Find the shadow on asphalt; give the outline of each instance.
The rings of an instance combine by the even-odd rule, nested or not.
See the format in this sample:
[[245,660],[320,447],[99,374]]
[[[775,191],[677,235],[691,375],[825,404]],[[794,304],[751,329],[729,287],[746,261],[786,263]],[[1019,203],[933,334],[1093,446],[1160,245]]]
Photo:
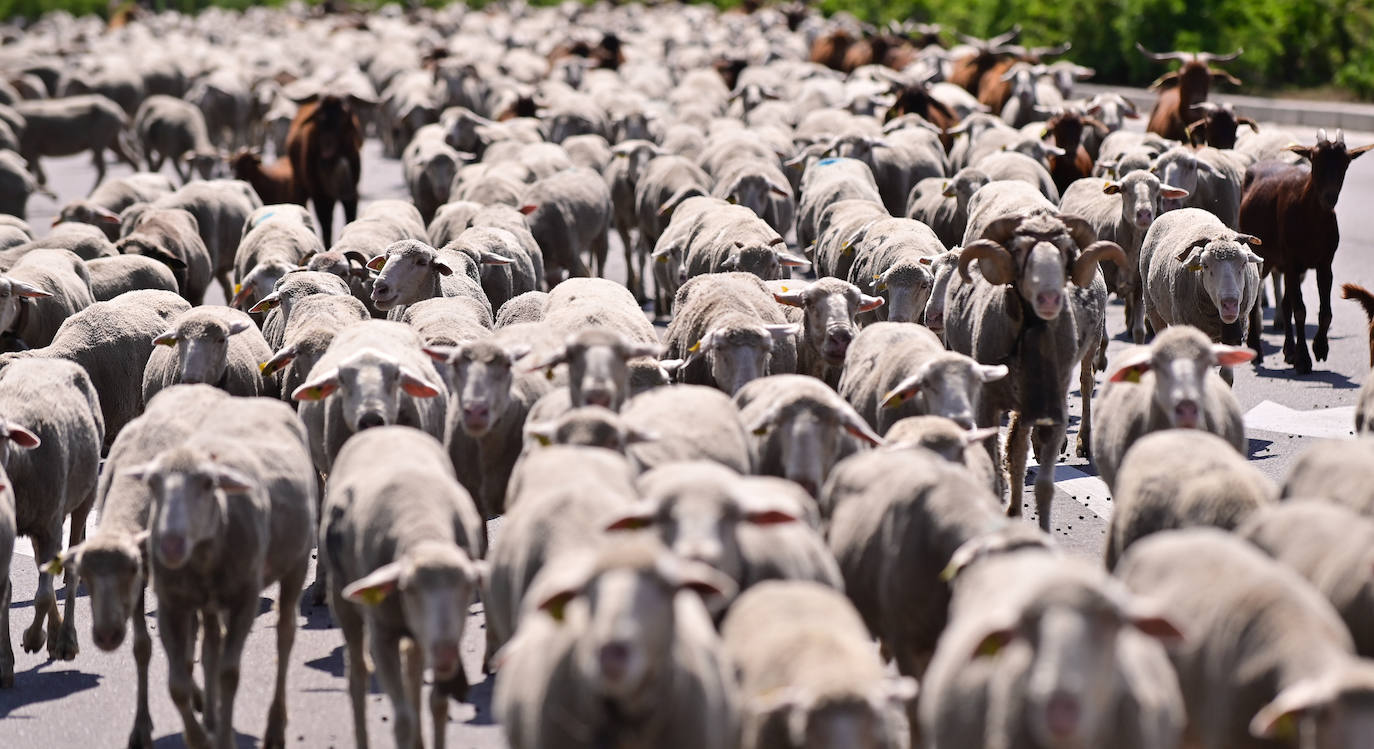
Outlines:
[[492,699],[495,679],[495,675],[488,675],[482,682],[471,685],[464,701],[472,705],[475,710],[473,718],[466,723],[469,725],[495,725],[496,721],[492,712]]
[[[186,746],[181,733],[177,732],[155,739],[153,743],[154,749],[182,749]],[[236,731],[234,745],[240,749],[251,749],[259,744],[257,738]]]
[[[33,608],[33,599],[31,598],[23,601],[12,601],[10,609]],[[59,607],[63,607],[66,597],[66,588],[64,586],[57,589],[55,594]],[[79,599],[87,596],[83,586],[79,586],[77,592],[77,598]]]
[[43,671],[55,665],[51,660],[40,664],[27,671],[15,673],[15,688],[0,692],[0,719],[8,719],[13,711],[30,705],[58,700],[79,692],[98,686],[101,680],[100,675],[60,668],[64,664],[57,664],[61,670]]

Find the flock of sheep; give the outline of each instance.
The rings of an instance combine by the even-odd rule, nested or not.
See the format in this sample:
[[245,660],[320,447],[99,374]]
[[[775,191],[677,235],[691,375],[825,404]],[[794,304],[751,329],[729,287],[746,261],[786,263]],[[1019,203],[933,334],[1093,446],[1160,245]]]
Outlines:
[[[1271,274],[1289,361],[1310,371],[1299,283],[1312,268],[1322,294],[1315,358],[1326,358],[1337,195],[1353,149],[1339,132],[1306,146],[1205,99],[1223,56],[1173,52],[1148,133],[1122,128],[1137,112],[1120,96],[1073,97],[1089,70],[1003,36],[942,47],[939,28],[898,24],[879,30],[791,5],[724,13],[703,6],[567,6],[379,11],[362,17],[273,10],[120,16],[115,24],[57,14],[0,32],[0,345],[0,575],[0,687],[24,690],[11,646],[9,572],[15,535],[30,536],[41,575],[22,649],[69,661],[81,650],[73,612],[79,579],[91,603],[90,643],[110,652],[132,631],[139,697],[128,746],[152,747],[145,596],[151,585],[170,691],[189,746],[231,747],[241,659],[265,587],[279,584],[275,692],[261,743],[285,747],[296,607],[326,604],[342,633],[357,745],[366,747],[369,674],[390,697],[397,746],[443,745],[449,702],[469,695],[459,646],[472,604],[481,601],[496,714],[512,747],[789,747],[1355,749],[1374,739],[1374,439],[1364,436],[1305,453],[1281,489],[1251,466],[1230,372],[1255,356],[1264,276]],[[1047,532],[1074,384],[1083,399],[1076,453],[1091,457],[1115,499],[1104,566],[1062,553]],[[24,221],[24,202],[45,183],[41,159],[90,151],[100,175],[92,193],[67,203],[44,238]],[[357,206],[363,137],[402,161],[411,198]],[[1038,525],[1019,520],[1029,450],[1041,465],[1033,489]],[[624,244],[626,283],[605,279],[612,231]],[[1374,379],[1363,389],[1356,430],[1373,433]],[[105,178],[106,149],[145,173]],[[1127,330],[1106,329],[1110,294],[1125,302]],[[1107,336],[1124,332],[1137,344],[1107,362]],[[229,306],[203,303],[217,282]],[[156,173],[169,159],[183,184]],[[348,221],[334,237],[335,202]]]

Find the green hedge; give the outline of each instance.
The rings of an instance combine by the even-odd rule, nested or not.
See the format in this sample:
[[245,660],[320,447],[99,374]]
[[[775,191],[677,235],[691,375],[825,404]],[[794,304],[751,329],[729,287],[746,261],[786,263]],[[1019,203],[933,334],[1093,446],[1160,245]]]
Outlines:
[[[1147,61],[1133,48],[1136,40],[1155,50],[1177,49],[1228,52],[1243,46],[1246,54],[1226,68],[1244,81],[1246,91],[1274,92],[1297,88],[1337,88],[1364,98],[1374,98],[1374,4],[1367,0],[818,0],[819,7],[828,14],[843,10],[873,22],[907,18],[939,22],[950,28],[982,37],[1005,31],[1014,21],[1024,26],[1023,42],[1042,46],[1070,39],[1075,47],[1068,57],[1098,69],[1097,82],[1145,85],[1169,67]],[[61,9],[78,14],[108,12],[108,0],[0,0],[0,17],[34,17],[45,11]],[[209,4],[232,7],[260,4],[252,0],[163,0],[167,7],[191,11]],[[722,6],[736,6],[740,0],[711,0]],[[267,0],[266,4],[281,4],[282,0]]]

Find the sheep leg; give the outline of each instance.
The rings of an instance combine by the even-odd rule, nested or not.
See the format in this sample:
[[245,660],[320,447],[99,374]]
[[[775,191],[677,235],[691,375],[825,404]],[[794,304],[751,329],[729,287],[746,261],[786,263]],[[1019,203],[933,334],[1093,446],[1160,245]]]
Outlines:
[[12,688],[14,684],[14,672],[15,658],[12,645],[9,622],[9,614],[12,592],[12,586],[6,568],[6,575],[0,582],[0,689]]
[[609,251],[608,230],[602,229],[593,240],[592,247],[593,256],[596,266],[596,273],[597,277],[605,278],[606,272],[606,263]]
[[296,610],[300,600],[308,567],[308,557],[299,564],[297,569],[290,571],[280,581],[277,608],[278,615],[277,630],[277,669],[274,695],[263,740],[263,749],[285,749],[285,729],[287,722],[286,687],[290,653],[293,646],[297,627]]
[[[640,294],[638,298],[642,303],[648,301],[647,288],[649,281],[648,261],[649,251],[644,247],[638,245],[635,252],[638,262],[639,290]],[[642,243],[642,237],[637,239],[637,243]]]
[[136,171],[139,169],[137,162],[125,148],[117,136],[111,142],[109,146],[118,158]]
[[332,244],[333,232],[332,234],[335,200],[331,198],[325,198],[318,196],[313,197],[314,206],[324,244],[327,248]]
[[1135,344],[1145,344],[1146,337],[1144,307],[1142,287],[1143,279],[1136,282],[1127,294],[1126,305],[1127,321],[1130,327],[1132,339]]
[[152,645],[145,618],[145,588],[140,588],[132,616],[133,632],[133,652],[136,664],[137,684],[137,700],[135,721],[128,740],[128,749],[153,749],[152,729],[153,725],[148,705],[148,668],[151,657]]
[[1284,292],[1284,287],[1282,274],[1274,270],[1271,277],[1276,309],[1272,328],[1273,332],[1286,333],[1288,329],[1286,317],[1280,317],[1277,309],[1283,306]]
[[1047,533],[1051,531],[1051,512],[1055,489],[1054,482],[1055,468],[1065,436],[1065,425],[1060,423],[1034,427],[1034,438],[1039,466],[1034,488],[1040,527]]
[[[34,558],[39,570],[38,586],[33,600],[35,616],[32,624],[24,633],[21,643],[24,651],[28,653],[38,652],[43,646],[47,637],[43,625],[50,618],[58,618],[55,593],[53,586],[53,576],[45,570],[46,562],[54,558],[60,551],[59,539],[61,533],[60,524],[57,529],[31,535],[31,541],[35,554]],[[55,636],[58,625],[53,623],[48,628]]]
[[1008,517],[1020,517],[1022,513],[1022,497],[1024,488],[1029,436],[1029,431],[1023,423],[1020,412],[1012,412],[1009,418],[1005,459],[1010,492],[1010,503],[1007,509]]
[[1095,383],[1093,361],[1100,346],[1094,346],[1092,351],[1082,361],[1080,367],[1080,387],[1082,411],[1076,443],[1076,455],[1081,458],[1091,458],[1091,397]]
[[436,683],[431,689],[429,700],[433,731],[433,744],[436,749],[444,749],[446,745],[446,728],[449,698],[447,692]]
[[103,154],[103,149],[99,147],[94,147],[91,152],[93,165],[97,173],[95,183],[97,187],[104,181],[106,173],[106,167]]
[[[73,660],[79,652],[79,646],[74,613],[79,584],[78,578],[74,569],[69,564],[64,571],[65,598],[63,616],[61,620],[49,619],[49,631],[48,650],[50,658],[57,660]],[[82,505],[72,512],[68,544],[69,549],[85,541],[87,517],[94,504],[94,490]]]
[[[422,696],[424,669],[424,661],[423,652],[418,642],[411,640],[406,640],[402,648],[403,658],[402,665],[407,701],[416,710],[415,732],[416,746],[420,748],[423,744],[421,727],[418,712]],[[431,691],[439,691],[436,687]]]
[[391,700],[393,707],[394,733],[398,749],[410,749],[417,746],[418,711],[413,703],[408,702],[401,663],[399,635],[389,632],[380,632],[374,627],[371,639],[373,661],[379,681]]
[[220,667],[223,650],[223,628],[220,614],[204,610],[201,615],[202,638],[201,647],[201,659],[203,680],[205,685],[204,703],[201,711],[204,727],[208,733],[217,735],[221,696],[219,675],[221,671]]
[[365,638],[364,621],[357,605],[341,599],[331,592],[331,609],[344,637],[345,643],[345,668],[350,700],[353,710],[356,749],[368,749],[368,739],[366,721],[366,699],[368,684],[368,667],[364,650]]
[[1285,304],[1291,311],[1291,318],[1288,331],[1285,335],[1285,359],[1294,365],[1294,370],[1299,374],[1307,374],[1311,372],[1312,364],[1307,345],[1305,329],[1306,309],[1301,293],[1302,271],[1293,271],[1286,274],[1285,285]]
[[208,749],[208,737],[193,710],[192,701],[193,684],[191,651],[195,634],[196,612],[177,610],[165,601],[160,603],[157,613],[158,627],[168,660],[168,681],[169,693],[183,720],[185,744],[192,749]]
[[25,158],[28,169],[34,176],[38,185],[43,186],[47,185],[46,175],[41,166],[41,159],[36,155],[30,156],[26,155]]
[[616,229],[622,245],[626,266],[626,285],[628,289],[635,297],[637,301],[642,302],[643,298],[643,292],[639,286],[635,270],[633,246],[631,242],[628,229],[617,225]]
[[1329,352],[1328,333],[1332,319],[1331,296],[1333,280],[1332,270],[1329,264],[1316,270],[1319,302],[1318,328],[1312,346],[1312,351],[1317,361],[1326,361]]
[[[235,742],[232,716],[240,674],[241,660],[246,640],[251,630],[257,607],[257,595],[251,595],[238,606],[230,611],[227,619],[220,658],[218,678],[220,691],[217,733],[217,749],[233,749]],[[291,620],[293,637],[294,635],[294,619],[288,616]]]
[[[1250,311],[1251,316],[1246,343],[1248,347],[1255,351],[1257,357],[1262,357],[1263,353],[1260,336],[1263,323],[1262,316],[1262,311],[1259,304],[1255,304]],[[1276,308],[1275,317],[1278,314]]]
[[182,185],[184,185],[189,182],[191,174],[191,168],[183,163],[182,159],[173,155],[170,159],[174,171],[178,177]]

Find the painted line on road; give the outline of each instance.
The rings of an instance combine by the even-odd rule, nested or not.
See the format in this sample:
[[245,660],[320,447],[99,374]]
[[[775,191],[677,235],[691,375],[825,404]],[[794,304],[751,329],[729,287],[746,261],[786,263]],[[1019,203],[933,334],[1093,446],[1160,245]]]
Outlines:
[[[35,555],[29,537],[15,538],[14,554],[31,558]],[[61,549],[66,549],[70,531],[71,520],[69,516],[64,522],[61,540]],[[88,539],[96,527],[96,514],[93,510],[87,517],[87,530],[86,535]]]
[[[1110,500],[1111,494],[1102,479],[1079,468],[1058,463],[1055,467],[1055,482],[1056,490],[1064,493],[1071,499],[1105,521],[1110,521],[1113,512]],[[1028,457],[1027,466],[1039,470],[1038,464],[1033,455]]]
[[1347,439],[1353,436],[1354,406],[1299,411],[1266,399],[1243,416],[1246,429],[1329,439]]

